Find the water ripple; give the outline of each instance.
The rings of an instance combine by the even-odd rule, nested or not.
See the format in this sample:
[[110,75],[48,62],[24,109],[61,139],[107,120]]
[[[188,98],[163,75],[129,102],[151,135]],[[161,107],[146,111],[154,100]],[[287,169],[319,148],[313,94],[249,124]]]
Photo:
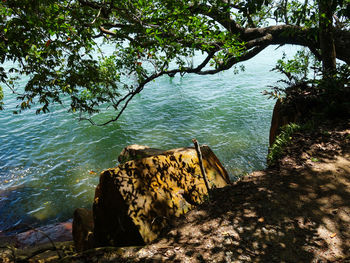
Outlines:
[[[117,164],[117,156],[126,145],[137,143],[165,149],[192,145],[191,139],[195,137],[202,143],[210,146],[222,161],[232,178],[255,169],[264,169],[268,142],[268,132],[274,102],[261,95],[261,92],[279,76],[269,72],[273,65],[272,59],[269,67],[268,61],[271,56],[266,57],[262,54],[256,61],[246,65],[247,71],[239,75],[233,75],[230,71],[207,77],[191,75],[173,78],[163,77],[145,88],[143,92],[132,101],[119,122],[103,127],[92,127],[88,122],[78,122],[75,116],[67,112],[60,106],[54,106],[51,113],[44,115],[34,115],[35,108],[16,116],[11,114],[18,103],[12,94],[5,90],[5,101],[6,109],[0,113],[0,231],[21,222],[35,224],[41,224],[57,220],[65,220],[71,217],[74,207],[91,207],[99,172]],[[106,117],[95,117],[101,121]]]

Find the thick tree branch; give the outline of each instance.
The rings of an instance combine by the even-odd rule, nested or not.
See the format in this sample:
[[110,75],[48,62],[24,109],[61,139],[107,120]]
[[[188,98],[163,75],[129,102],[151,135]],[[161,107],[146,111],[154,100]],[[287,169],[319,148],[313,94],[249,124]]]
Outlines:
[[249,49],[256,46],[267,45],[273,40],[273,36],[270,34],[266,34],[265,36],[254,39],[247,42],[244,46],[248,49]]
[[[311,51],[320,59],[321,58],[318,50],[319,44],[314,36],[318,29],[305,29],[301,27],[288,25],[279,25],[262,28],[249,28],[244,30],[240,35],[241,39],[246,41],[245,47],[249,50],[246,53],[239,57],[233,56],[228,57],[225,63],[220,64],[216,69],[203,70],[215,53],[220,50],[221,43],[215,43],[216,48],[212,50],[199,66],[195,68],[176,69],[153,74],[144,81],[133,91],[127,94],[114,105],[116,109],[124,102],[123,106],[115,118],[101,124],[96,124],[90,119],[88,119],[92,124],[101,126],[118,120],[134,96],[142,91],[145,85],[151,81],[163,75],[175,76],[178,73],[184,74],[187,73],[192,73],[200,75],[208,75],[217,73],[228,69],[240,62],[248,60],[255,56],[263,50],[269,45],[276,44],[294,44],[309,47]],[[336,47],[337,57],[350,65],[350,56],[348,46],[347,44],[350,43],[350,32],[339,30],[335,30],[334,34],[336,41]],[[198,42],[196,46],[199,50],[202,44]],[[108,30],[105,29],[105,33],[109,33]],[[186,46],[184,42],[178,41]],[[189,46],[191,43],[187,43]]]
[[322,56],[323,74],[326,76],[332,76],[336,70],[336,51],[334,38],[333,27],[333,7],[332,9],[333,1],[331,0],[318,0],[319,12],[319,28],[320,48]]
[[[247,42],[258,39],[269,34],[273,37],[272,38],[269,43],[270,45],[277,44],[281,45],[286,44],[298,45],[308,47],[312,47],[314,51],[320,48],[320,44],[318,38],[319,28],[311,28],[307,29],[302,27],[289,25],[277,25],[263,28],[249,28],[244,31],[240,36],[242,40]],[[345,30],[338,29],[334,29],[334,35],[336,54],[337,58],[349,64],[350,64],[350,49],[348,48],[350,41],[350,32]],[[259,41],[256,42],[259,44]]]
[[[268,44],[294,44],[312,48],[312,52],[316,55],[320,45],[317,39],[318,32],[317,28],[306,29],[300,26],[294,25],[279,25],[260,28],[252,27],[248,28],[244,28],[238,24],[234,20],[230,18],[229,14],[215,7],[202,4],[189,7],[189,11],[194,15],[199,14],[209,17],[220,24],[228,31],[238,36],[240,40],[246,42],[246,48],[249,49],[258,46]],[[144,47],[155,45],[158,42],[140,38],[139,36],[135,39],[129,36],[133,33],[138,34],[142,34],[144,27],[147,26],[147,22],[143,21],[146,25],[141,25],[139,20],[130,17],[129,11],[121,8],[122,16],[131,23],[130,25],[117,23],[116,24],[106,23],[100,27],[100,31],[104,34],[113,36],[117,38],[125,38],[131,41],[136,41]],[[350,54],[349,50],[341,39],[338,39],[335,31],[335,43],[337,58],[348,63],[350,62]],[[201,43],[200,39],[197,43],[188,43],[182,39],[177,39],[177,42],[182,44],[187,47],[201,50],[201,46],[208,43]],[[82,4],[98,10],[102,7],[94,2],[90,2],[86,0],[78,0]],[[119,28],[124,32],[120,34],[110,30],[108,30],[113,27]],[[217,42],[211,44],[219,48],[223,46],[223,43]],[[171,37],[171,32],[167,31],[162,37],[166,38]],[[304,0],[303,11],[308,6],[308,0]],[[344,31],[337,35],[344,38]],[[159,21],[160,25],[156,24],[161,30],[161,21]],[[239,9],[239,6],[232,6]],[[344,42],[349,43],[350,39]],[[286,4],[287,0],[282,3]]]
[[244,31],[244,28],[237,24],[235,20],[231,19],[230,14],[221,12],[217,9],[214,7],[203,4],[199,4],[201,5],[194,6],[189,9],[192,14],[200,14],[209,17],[220,24],[228,31],[232,33],[240,33]]

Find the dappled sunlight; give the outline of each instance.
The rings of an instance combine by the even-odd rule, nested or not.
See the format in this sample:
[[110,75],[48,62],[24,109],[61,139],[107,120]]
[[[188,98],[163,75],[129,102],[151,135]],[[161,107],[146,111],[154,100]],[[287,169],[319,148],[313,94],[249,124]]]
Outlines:
[[[304,145],[303,154],[295,150],[291,151],[287,150],[289,154],[281,160],[280,168],[257,172],[245,177],[231,186],[216,190],[211,201],[190,212],[175,224],[174,228],[163,238],[141,250],[139,256],[145,251],[149,251],[148,257],[154,258],[158,256],[164,260],[189,260],[193,262],[200,262],[204,259],[209,261],[214,260],[226,262],[256,261],[261,262],[313,262],[321,260],[335,261],[347,256],[350,248],[350,178],[349,174],[350,162],[350,148],[341,142],[345,135],[335,131],[332,135],[332,139],[337,138],[338,142],[332,141],[333,146],[340,146],[329,150],[330,144],[322,149],[314,144],[309,144],[302,138],[296,138],[296,142],[289,148],[295,148]],[[310,156],[314,157],[317,162],[310,160]],[[318,139],[313,138],[316,144]],[[161,256],[158,251],[163,251]],[[327,143],[327,139],[321,139]]]
[[[97,260],[108,262],[122,260],[149,262],[167,262],[171,261],[188,262],[301,262],[309,263],[318,262],[342,262],[349,258],[350,244],[350,180],[348,170],[350,166],[350,147],[347,133],[342,135],[334,128],[328,139],[313,133],[309,137],[299,134],[294,136],[292,145],[287,147],[285,157],[280,159],[277,167],[255,172],[226,187],[217,189],[211,192],[210,199],[191,211],[177,219],[168,215],[168,228],[163,235],[144,247],[122,248],[123,253],[118,249],[114,251],[102,248]],[[313,151],[311,146],[320,141],[329,141],[339,147],[325,154],[326,149]],[[76,260],[84,260],[85,255],[75,255]],[[88,252],[90,260],[95,256],[95,252]],[[167,204],[160,199],[160,207]],[[134,185],[140,189],[147,185]],[[105,172],[113,173],[112,169]]]
[[[208,191],[201,173],[197,153],[194,148],[183,148],[164,151],[134,145],[124,149],[120,160],[125,160],[119,166],[103,171],[100,177],[100,181],[97,187],[93,206],[94,222],[94,241],[97,246],[120,246],[137,245],[154,241],[169,224],[171,220],[189,211],[204,201]],[[202,164],[210,187],[223,187],[230,183],[228,175],[220,162],[208,146],[201,146],[203,158]]]

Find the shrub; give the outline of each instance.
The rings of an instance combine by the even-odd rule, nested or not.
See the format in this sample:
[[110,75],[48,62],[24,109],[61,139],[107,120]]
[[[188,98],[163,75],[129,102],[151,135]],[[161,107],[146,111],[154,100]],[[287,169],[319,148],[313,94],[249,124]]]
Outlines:
[[291,142],[293,134],[301,129],[301,126],[295,123],[291,123],[287,125],[286,125],[281,128],[281,133],[277,136],[275,141],[269,149],[269,152],[267,158],[267,163],[269,167],[276,165],[277,161],[281,158],[284,152],[285,147]]

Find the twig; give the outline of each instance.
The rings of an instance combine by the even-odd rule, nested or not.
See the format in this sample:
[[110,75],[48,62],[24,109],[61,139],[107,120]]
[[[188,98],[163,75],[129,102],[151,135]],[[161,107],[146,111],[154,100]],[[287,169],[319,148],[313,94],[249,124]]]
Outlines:
[[[102,5],[98,12],[96,16],[92,22],[89,24],[93,25],[96,21],[98,17],[99,18],[100,15],[102,10]],[[102,4],[104,5],[104,1],[105,2],[104,0]]]
[[202,175],[203,178],[207,189],[209,200],[210,198],[210,189],[208,179],[205,172],[204,165],[203,167],[202,155],[198,142],[196,139],[192,139],[193,142],[197,153],[200,167]]
[[[27,225],[31,230],[36,232],[40,233],[48,239],[51,244],[53,248],[51,249],[47,248],[46,250],[51,250],[56,251],[57,255],[58,255],[59,259],[62,259],[62,255],[59,253],[59,249],[56,246],[54,242],[50,237],[50,236],[43,231],[39,229],[33,227],[29,225]],[[34,251],[33,255],[28,258],[28,259],[34,256],[43,252],[45,251],[42,251],[38,250],[39,253],[36,254]]]

